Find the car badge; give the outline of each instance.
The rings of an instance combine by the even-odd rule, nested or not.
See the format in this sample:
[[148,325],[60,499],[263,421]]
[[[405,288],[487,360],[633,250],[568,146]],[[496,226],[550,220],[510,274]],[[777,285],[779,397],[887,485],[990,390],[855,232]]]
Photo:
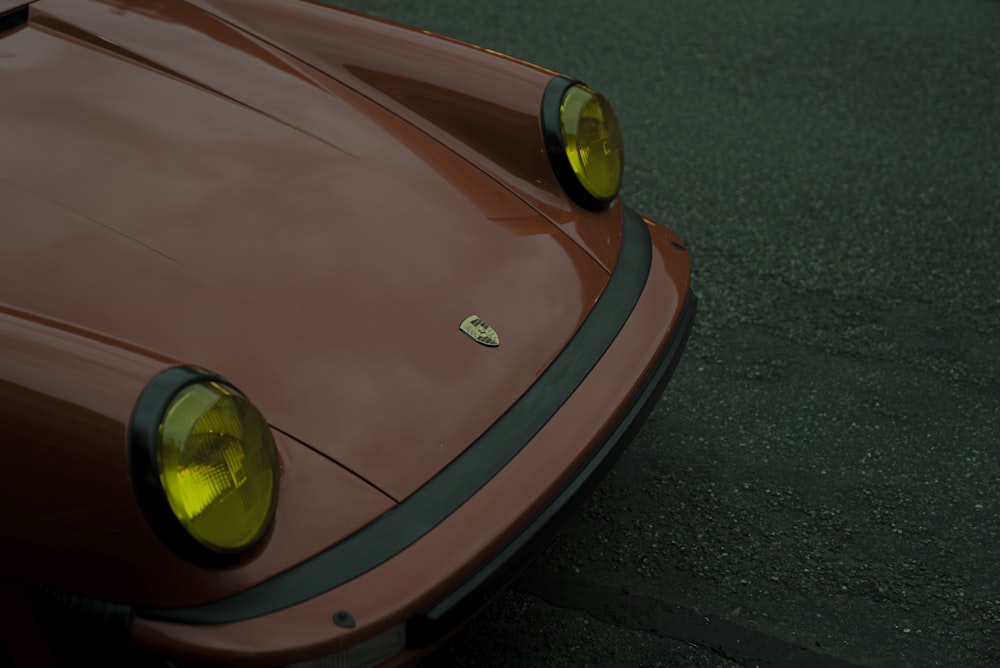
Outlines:
[[495,330],[487,323],[476,315],[471,315],[461,323],[460,328],[464,333],[474,340],[485,346],[494,347],[499,346],[499,337]]

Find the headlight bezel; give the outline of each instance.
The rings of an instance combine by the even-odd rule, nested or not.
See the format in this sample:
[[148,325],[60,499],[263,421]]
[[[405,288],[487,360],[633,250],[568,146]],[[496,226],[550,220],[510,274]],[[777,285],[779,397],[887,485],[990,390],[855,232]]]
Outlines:
[[[171,406],[189,386],[216,383],[247,399],[234,385],[220,375],[199,367],[191,366],[175,366],[162,371],[147,383],[136,402],[127,431],[127,457],[132,486],[139,506],[147,522],[166,547],[179,556],[193,563],[208,567],[224,566],[239,561],[261,544],[271,532],[278,493],[278,475],[276,471],[273,491],[273,499],[263,528],[252,541],[238,549],[228,550],[213,549],[199,540],[185,527],[172,508],[161,478],[159,451],[162,425]],[[275,451],[277,466],[280,471],[280,462]]]
[[588,209],[598,211],[605,209],[618,198],[624,174],[624,147],[620,144],[622,158],[618,183],[610,195],[600,196],[590,191],[577,175],[570,161],[567,151],[563,128],[562,106],[568,92],[575,87],[581,88],[597,97],[599,102],[603,102],[614,120],[614,125],[621,139],[620,131],[612,106],[604,96],[590,88],[581,81],[557,75],[550,81],[543,94],[540,116],[544,143],[550,164],[560,184],[565,191],[575,202]]

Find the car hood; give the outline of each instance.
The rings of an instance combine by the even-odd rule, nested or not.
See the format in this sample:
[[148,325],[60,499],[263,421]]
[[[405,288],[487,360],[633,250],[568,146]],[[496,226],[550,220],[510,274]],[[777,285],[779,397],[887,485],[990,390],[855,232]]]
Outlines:
[[[109,4],[37,0],[30,25],[0,37],[3,102],[0,106],[0,186],[5,238],[0,253],[0,302],[113,336],[219,372],[256,402],[275,428],[328,456],[396,499],[403,499],[455,457],[532,384],[576,330],[607,281],[607,273],[559,230],[482,172],[392,114],[307,66],[182,3],[131,3],[128,10]],[[471,314],[487,320],[499,335],[500,347],[485,347],[464,334],[458,325]]]

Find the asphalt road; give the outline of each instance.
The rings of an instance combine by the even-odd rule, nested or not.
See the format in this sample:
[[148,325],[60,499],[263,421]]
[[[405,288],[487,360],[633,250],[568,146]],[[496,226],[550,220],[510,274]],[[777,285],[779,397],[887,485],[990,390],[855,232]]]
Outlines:
[[1000,408],[1000,3],[993,0],[745,0],[485,3],[480,0],[399,0],[340,3],[490,47],[574,75],[606,93],[615,104],[627,138],[627,202],[673,227],[687,242],[694,261],[700,315],[685,358],[660,406],[624,458],[558,540],[512,589],[425,664],[432,666],[655,666],[1000,666]]

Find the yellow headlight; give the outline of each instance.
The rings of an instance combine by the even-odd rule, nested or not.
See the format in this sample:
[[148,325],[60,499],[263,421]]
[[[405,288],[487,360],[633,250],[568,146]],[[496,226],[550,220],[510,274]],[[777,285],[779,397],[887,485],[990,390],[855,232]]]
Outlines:
[[171,510],[184,529],[199,543],[213,551],[223,553],[240,551],[255,543],[267,529],[276,506],[279,474],[279,462],[270,429],[257,409],[236,390],[217,382],[201,382],[185,386],[173,399],[166,410],[159,428],[156,453],[161,487]]
[[569,87],[564,94],[560,106],[560,121],[565,154],[576,177],[589,194],[602,203],[610,201],[617,195],[621,184],[624,166],[623,142],[618,122],[610,103],[600,94],[583,85],[577,84]]

